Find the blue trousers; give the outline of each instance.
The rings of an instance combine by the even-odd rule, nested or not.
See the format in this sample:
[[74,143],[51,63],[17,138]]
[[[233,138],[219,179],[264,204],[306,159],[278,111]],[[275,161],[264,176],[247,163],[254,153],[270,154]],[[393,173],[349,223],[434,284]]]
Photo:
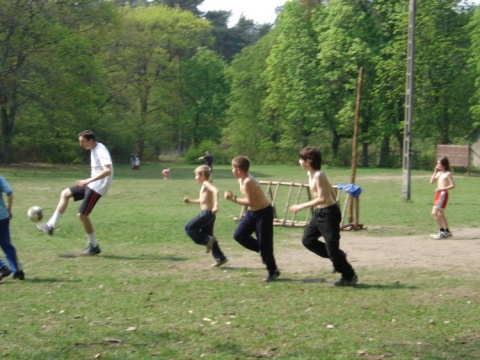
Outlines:
[[[307,249],[321,257],[328,258],[332,261],[334,268],[346,279],[351,279],[355,273],[352,267],[346,259],[345,253],[339,248],[340,240],[340,234],[341,212],[337,204],[335,204],[329,207],[321,209],[315,209],[314,213],[303,234],[302,243]],[[323,236],[325,242],[322,242],[318,239]]]
[[[200,245],[206,245],[209,239],[209,236],[213,236],[214,224],[216,219],[216,215],[209,210],[202,210],[197,216],[188,222],[185,226],[185,230],[188,236],[196,243]],[[217,260],[225,260],[226,258],[219,246],[218,241],[213,244],[212,249],[212,256]]]
[[[15,273],[19,270],[18,267],[18,262],[15,247],[11,243],[9,224],[10,220],[7,218],[0,221],[0,246],[4,253],[9,267],[12,272]],[[0,259],[0,267],[6,266]]]
[[[234,233],[234,239],[241,245],[250,250],[260,253],[262,260],[270,274],[273,274],[277,269],[277,267],[273,251],[273,225],[274,211],[271,205],[263,209],[256,211],[248,210],[236,229]],[[253,232],[257,238],[252,237]]]

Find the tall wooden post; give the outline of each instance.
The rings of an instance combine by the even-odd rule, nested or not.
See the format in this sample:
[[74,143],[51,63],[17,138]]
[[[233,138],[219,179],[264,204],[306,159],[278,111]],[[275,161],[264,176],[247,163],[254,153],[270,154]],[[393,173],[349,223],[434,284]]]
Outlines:
[[[352,164],[351,183],[354,184],[355,182],[357,164],[358,154],[357,150],[358,148],[358,141],[359,125],[361,105],[361,101],[363,84],[363,79],[364,69],[362,66],[359,70],[359,74],[357,86],[357,91],[355,113],[354,124],[354,128],[352,150]],[[358,224],[358,214],[354,218],[353,213],[354,203],[356,200],[352,197],[350,202],[349,217],[349,222],[350,224],[354,223],[355,228]]]

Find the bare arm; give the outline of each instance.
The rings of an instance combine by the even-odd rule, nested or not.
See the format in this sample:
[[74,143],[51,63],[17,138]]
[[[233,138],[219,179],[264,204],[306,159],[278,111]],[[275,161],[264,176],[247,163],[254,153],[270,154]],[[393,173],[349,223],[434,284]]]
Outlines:
[[314,179],[315,183],[314,197],[310,201],[303,203],[290,206],[290,211],[295,213],[306,208],[317,207],[315,206],[326,204],[329,199],[332,195],[331,194],[331,186],[326,177],[323,173],[315,175]]
[[76,182],[76,186],[81,187],[83,187],[87,185],[92,182],[102,179],[110,175],[111,175],[112,171],[111,168],[112,168],[110,164],[108,165],[104,165],[103,167],[103,171],[91,178],[86,179],[84,180],[80,180]]
[[200,203],[200,199],[189,199],[188,197],[184,197],[183,200],[184,203],[189,203],[198,204]]
[[437,181],[438,173],[437,165],[434,169],[434,171],[430,179],[430,184],[431,184],[435,183],[436,179]]
[[252,180],[247,178],[243,183],[243,185],[241,185],[242,191],[245,195],[245,197],[238,197],[233,194],[232,191],[228,190],[225,191],[224,194],[225,199],[230,200],[241,205],[246,206],[251,206],[251,204],[255,202],[255,197],[254,193],[255,193],[253,186],[256,185],[251,181]]

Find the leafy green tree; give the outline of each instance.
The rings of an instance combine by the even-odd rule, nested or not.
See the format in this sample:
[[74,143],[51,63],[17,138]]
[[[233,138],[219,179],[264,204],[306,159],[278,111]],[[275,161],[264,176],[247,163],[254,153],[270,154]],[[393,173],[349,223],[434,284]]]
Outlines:
[[472,130],[469,136],[469,140],[473,142],[478,139],[480,128],[480,7],[477,7],[471,20],[469,27],[471,35],[471,55],[470,62],[473,73],[473,78],[475,82],[475,88],[470,109],[473,117],[472,126]]
[[[80,4],[76,1],[67,0],[60,3],[45,0],[33,2],[24,0],[10,1],[0,0],[0,42],[2,50],[0,57],[0,105],[3,141],[2,161],[6,164],[11,162],[14,143],[15,128],[18,124],[18,150],[15,154],[22,155],[23,145],[32,154],[32,142],[27,141],[33,137],[46,149],[52,149],[52,156],[58,161],[65,160],[62,146],[68,147],[68,140],[63,140],[64,136],[72,137],[71,131],[77,131],[79,119],[90,119],[92,124],[99,115],[99,105],[103,90],[94,85],[100,73],[98,64],[95,60],[94,51],[88,37],[92,33],[114,18],[113,8],[107,3],[100,1],[85,1]],[[22,139],[27,139],[26,144],[22,143]]]
[[274,119],[280,131],[277,147],[288,152],[310,143],[312,134],[316,132],[321,125],[320,112],[316,95],[316,87],[318,83],[318,68],[316,35],[311,23],[311,9],[307,8],[296,2],[287,2],[275,29],[278,33],[278,38],[267,59],[268,67],[265,72],[265,77],[268,87],[268,94],[263,107],[264,115]]
[[431,139],[434,144],[439,143],[448,144],[457,138],[462,138],[470,132],[471,126],[471,120],[468,100],[473,93],[473,77],[467,64],[469,56],[470,41],[467,27],[472,15],[471,11],[465,11],[457,6],[461,1],[445,2],[430,0],[421,2],[418,9],[419,25],[416,38],[416,46],[419,51],[416,60],[416,89],[417,93],[416,110],[417,120],[412,129],[423,142],[427,139]]
[[355,3],[342,0],[333,0],[321,11],[317,11],[314,20],[314,28],[317,35],[318,49],[318,85],[316,89],[317,97],[321,111],[320,120],[332,135],[331,147],[333,154],[337,154],[341,138],[350,138],[352,134],[358,74],[360,67],[366,67],[367,73],[371,71],[372,48],[369,41],[372,34],[368,25],[370,21],[370,13],[364,2],[360,1]]
[[222,147],[233,156],[240,153],[248,155],[252,160],[261,162],[265,160],[274,161],[276,157],[275,151],[279,130],[271,116],[262,117],[262,106],[267,94],[267,81],[263,75],[266,70],[266,60],[275,44],[277,33],[274,29],[253,45],[245,48],[235,57],[227,71],[229,81],[231,85],[231,89],[228,100],[229,107],[227,111],[227,123],[223,130]]
[[215,39],[214,50],[223,56],[227,62],[231,62],[234,56],[240,52],[245,47],[253,44],[266,34],[271,29],[271,24],[257,24],[253,21],[241,16],[236,25],[230,28],[228,26],[228,20],[232,14],[230,11],[218,10],[220,11],[209,11],[205,13],[205,19],[212,23],[212,33]]
[[191,145],[198,146],[202,141],[209,140],[216,142],[220,141],[222,128],[225,122],[225,112],[227,105],[226,99],[228,95],[229,90],[225,77],[225,73],[226,65],[219,55],[212,51],[202,47],[193,57],[182,62],[180,68],[182,80],[183,110],[179,115],[178,127],[177,131],[183,135],[181,141],[187,148]]
[[158,153],[162,147],[170,147],[175,140],[175,130],[174,121],[181,111],[183,105],[180,90],[180,63],[195,54],[197,48],[208,44],[210,40],[210,25],[205,21],[196,17],[190,12],[164,6],[150,6],[127,9],[124,16],[122,30],[110,51],[108,63],[111,98],[110,104],[113,108],[109,113],[110,119],[132,135],[132,147],[142,158],[146,149]]

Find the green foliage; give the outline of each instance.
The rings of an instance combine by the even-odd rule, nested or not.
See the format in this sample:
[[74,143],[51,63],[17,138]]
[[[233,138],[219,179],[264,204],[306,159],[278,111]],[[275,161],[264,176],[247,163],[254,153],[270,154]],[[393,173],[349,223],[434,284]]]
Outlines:
[[225,78],[225,71],[226,65],[219,55],[210,50],[202,48],[193,56],[189,59],[183,61],[180,67],[182,92],[184,96],[184,109],[179,114],[180,121],[177,125],[178,132],[182,134],[182,142],[189,144],[195,145],[207,140],[218,142],[221,136],[221,132],[225,122],[224,119],[227,105],[226,100],[229,92],[229,88]]
[[192,164],[202,164],[205,162],[203,160],[199,160],[199,157],[203,157],[208,150],[211,153],[214,159],[214,164],[229,164],[231,160],[235,155],[231,155],[227,152],[224,152],[221,148],[216,142],[209,140],[205,140],[197,146],[191,146],[185,154],[183,158],[187,163]]

